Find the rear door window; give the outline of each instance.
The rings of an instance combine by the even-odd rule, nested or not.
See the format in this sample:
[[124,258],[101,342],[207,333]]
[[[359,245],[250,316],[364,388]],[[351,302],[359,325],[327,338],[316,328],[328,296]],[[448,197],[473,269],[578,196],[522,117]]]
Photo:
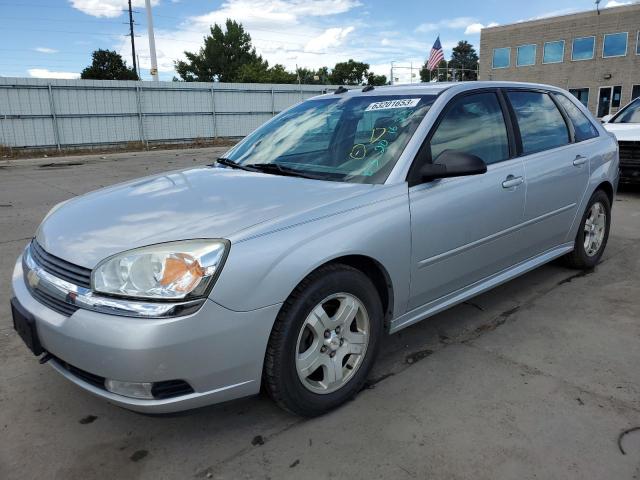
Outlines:
[[562,115],[549,95],[541,92],[519,91],[510,91],[507,95],[512,105],[520,131],[524,155],[559,147],[568,144],[570,140],[569,131]]
[[482,159],[485,163],[490,164],[509,159],[509,148],[508,137],[502,110],[495,93],[478,93],[464,96],[453,100],[432,136],[430,144],[432,161],[436,161],[438,156],[445,150],[456,150],[475,155]]
[[573,124],[575,132],[575,141],[578,142],[590,139],[598,136],[598,132],[596,128],[588,118],[572,101],[562,94],[557,94],[555,97],[562,106],[571,120]]

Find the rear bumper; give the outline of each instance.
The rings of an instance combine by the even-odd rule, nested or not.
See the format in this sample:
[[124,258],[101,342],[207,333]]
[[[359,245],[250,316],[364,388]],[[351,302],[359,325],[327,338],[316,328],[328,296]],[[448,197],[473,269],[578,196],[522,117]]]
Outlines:
[[[37,333],[43,348],[61,361],[54,359],[49,362],[63,376],[82,388],[115,404],[132,410],[149,413],[166,413],[190,409],[254,394],[259,391],[263,360],[269,335],[280,305],[274,305],[247,312],[231,311],[209,300],[194,314],[177,318],[143,319],[111,315],[80,309],[68,317],[52,310],[39,302],[32,296],[24,282],[21,259],[18,259],[13,273],[12,284],[15,296],[23,307],[35,317]],[[91,374],[110,379],[131,382],[160,382],[178,379],[186,381],[193,389],[193,393],[165,399],[143,400],[118,395],[90,383],[63,367],[61,360]]]

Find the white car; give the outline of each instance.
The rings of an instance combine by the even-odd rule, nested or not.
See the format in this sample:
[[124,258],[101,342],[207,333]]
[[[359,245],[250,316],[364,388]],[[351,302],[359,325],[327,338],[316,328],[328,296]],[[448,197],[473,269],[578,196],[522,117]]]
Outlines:
[[605,129],[614,134],[619,142],[620,166],[621,172],[620,181],[624,183],[640,183],[640,96],[631,102],[614,115],[608,115],[602,118]]

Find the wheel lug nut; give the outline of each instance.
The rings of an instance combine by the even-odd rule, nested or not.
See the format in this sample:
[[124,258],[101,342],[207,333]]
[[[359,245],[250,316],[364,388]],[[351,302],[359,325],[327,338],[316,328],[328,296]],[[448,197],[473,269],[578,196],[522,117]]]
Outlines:
[[331,359],[332,358],[335,357],[335,351],[332,351],[330,354]]
[[325,330],[324,335],[325,338],[330,338],[331,334],[332,333],[328,330]]
[[341,347],[344,343],[344,338],[341,338],[340,341],[340,345]]
[[322,346],[321,349],[321,353],[325,353],[327,349],[327,347],[326,346]]
[[339,334],[341,329],[340,329],[339,325],[335,330],[336,334]]

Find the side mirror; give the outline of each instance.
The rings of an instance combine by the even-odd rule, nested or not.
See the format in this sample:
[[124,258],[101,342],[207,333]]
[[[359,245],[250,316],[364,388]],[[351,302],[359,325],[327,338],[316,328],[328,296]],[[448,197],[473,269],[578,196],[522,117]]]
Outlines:
[[474,155],[460,151],[450,150],[445,150],[437,157],[435,162],[424,164],[421,168],[419,173],[423,181],[428,181],[440,178],[445,178],[483,174],[487,172],[487,167],[484,161],[480,158]]
[[601,123],[607,123],[612,119],[613,115],[609,114],[601,118]]

